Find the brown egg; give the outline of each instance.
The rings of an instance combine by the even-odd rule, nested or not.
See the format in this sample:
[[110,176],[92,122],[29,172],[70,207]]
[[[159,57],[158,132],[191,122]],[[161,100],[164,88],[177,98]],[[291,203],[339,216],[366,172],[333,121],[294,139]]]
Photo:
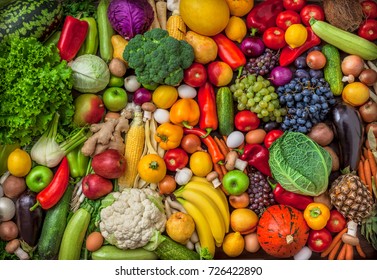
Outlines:
[[246,143],[251,144],[259,144],[263,143],[264,139],[266,135],[266,131],[263,129],[256,129],[250,131],[246,134],[245,139]]
[[89,234],[86,240],[86,247],[88,251],[93,252],[97,250],[103,245],[104,239],[100,232],[93,232]]

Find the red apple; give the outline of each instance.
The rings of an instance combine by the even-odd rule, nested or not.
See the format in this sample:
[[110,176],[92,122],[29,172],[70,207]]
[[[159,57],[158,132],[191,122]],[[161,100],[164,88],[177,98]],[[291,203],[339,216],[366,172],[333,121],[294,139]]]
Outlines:
[[97,174],[88,174],[83,178],[82,185],[82,191],[83,193],[88,199],[95,200],[104,196],[110,193],[113,189],[113,185],[110,179],[107,179]]
[[183,79],[186,84],[193,87],[199,87],[203,85],[206,82],[207,78],[207,73],[206,69],[204,65],[196,62],[194,62],[190,67],[184,70],[184,77]]
[[91,164],[94,172],[99,175],[105,178],[110,179],[115,179],[120,177],[125,172],[126,168],[126,160],[123,155],[120,154],[117,150],[113,149],[108,149],[94,156]]
[[359,107],[359,111],[360,115],[364,122],[370,123],[373,122],[377,121],[377,104],[373,101],[371,100]]
[[89,94],[82,94],[77,97],[74,102],[75,112],[73,117],[73,121],[76,125],[80,126],[84,126],[88,124],[99,123],[102,119],[105,113],[105,107],[103,102],[101,98],[97,95],[88,93]]
[[207,67],[207,71],[209,80],[212,84],[218,87],[224,86],[228,85],[231,81],[233,77],[233,71],[231,67],[226,63],[222,61],[215,61],[210,63],[209,63]]

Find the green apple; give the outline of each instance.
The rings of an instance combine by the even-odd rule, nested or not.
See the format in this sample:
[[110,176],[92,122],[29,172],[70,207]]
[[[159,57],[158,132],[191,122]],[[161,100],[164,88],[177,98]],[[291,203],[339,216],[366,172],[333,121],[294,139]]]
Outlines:
[[28,188],[32,191],[37,193],[41,191],[49,185],[49,184],[52,180],[54,175],[51,169],[47,167],[42,165],[39,165],[32,168],[26,177],[26,184]]
[[246,191],[249,185],[249,177],[243,172],[239,170],[235,169],[226,173],[223,178],[222,182],[223,186],[230,195],[239,195]]
[[118,87],[111,87],[107,89],[106,89],[104,93],[103,94],[103,101],[106,108],[110,111],[116,112],[122,110],[127,105],[128,99],[126,91],[122,88]]
[[123,87],[124,83],[124,79],[123,77],[119,77],[112,75],[111,74],[110,80],[108,86],[109,87]]

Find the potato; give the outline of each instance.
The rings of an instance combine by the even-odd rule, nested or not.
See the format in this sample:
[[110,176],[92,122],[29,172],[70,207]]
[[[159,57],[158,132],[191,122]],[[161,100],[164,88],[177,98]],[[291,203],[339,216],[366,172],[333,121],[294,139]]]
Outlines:
[[307,135],[309,137],[314,141],[320,145],[322,146],[326,146],[330,144],[333,141],[334,137],[334,133],[332,129],[325,123],[319,123],[315,125]]
[[117,77],[123,77],[125,74],[127,70],[127,67],[125,63],[121,60],[117,58],[113,58],[110,62],[109,65],[109,70],[111,74]]
[[325,146],[324,149],[328,151],[332,159],[332,169],[330,170],[335,171],[339,170],[340,166],[339,158],[338,156],[333,149],[329,146]]
[[325,192],[317,196],[314,196],[313,198],[314,202],[319,203],[325,204],[329,209],[332,209],[333,205],[332,205],[330,197],[328,191]]
[[16,224],[12,221],[6,221],[1,223],[0,224],[0,239],[1,239],[5,241],[9,241],[14,239],[18,237],[18,228]]
[[4,195],[9,198],[13,199],[16,198],[22,194],[26,189],[26,185],[25,178],[23,177],[17,177],[13,175],[9,175],[5,181],[4,180],[3,187]]

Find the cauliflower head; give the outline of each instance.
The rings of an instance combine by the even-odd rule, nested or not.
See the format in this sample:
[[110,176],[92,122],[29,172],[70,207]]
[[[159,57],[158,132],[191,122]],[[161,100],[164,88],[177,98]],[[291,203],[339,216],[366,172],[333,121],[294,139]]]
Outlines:
[[160,199],[160,195],[155,191],[146,188],[142,189],[128,188],[120,192],[115,192],[111,193],[113,200],[112,204],[102,209],[100,213],[101,222],[99,224],[102,235],[109,243],[121,249],[133,249],[142,247],[148,243],[156,230],[162,232],[165,230],[166,219],[167,220],[163,206]]

